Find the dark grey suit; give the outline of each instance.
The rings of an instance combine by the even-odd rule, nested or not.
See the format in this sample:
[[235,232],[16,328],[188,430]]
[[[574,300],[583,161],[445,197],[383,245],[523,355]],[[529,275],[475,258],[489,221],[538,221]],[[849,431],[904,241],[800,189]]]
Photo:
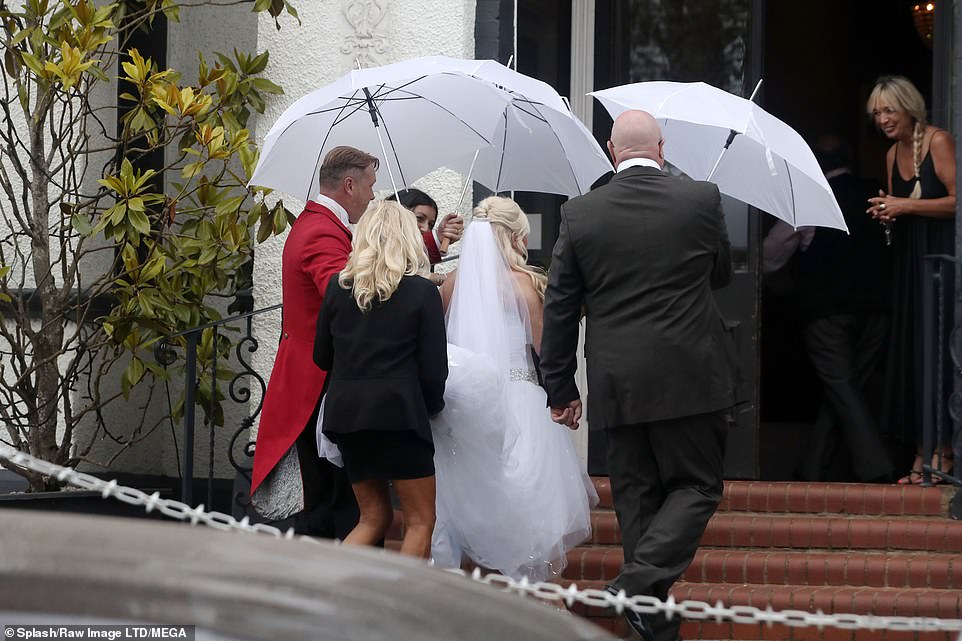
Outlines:
[[[560,407],[580,396],[574,382],[579,317],[583,307],[587,318],[585,351],[589,392],[587,414],[591,428],[607,430],[609,474],[624,547],[625,567],[612,585],[631,594],[648,594],[665,598],[671,585],[690,563],[707,522],[720,500],[727,409],[733,404],[735,357],[734,346],[711,291],[728,283],[732,277],[731,251],[716,186],[668,175],[654,168],[632,167],[617,173],[608,184],[562,206],[560,233],[554,249],[544,309],[541,367],[550,405]],[[672,622],[656,621],[656,639],[673,639],[677,634],[678,617]]]

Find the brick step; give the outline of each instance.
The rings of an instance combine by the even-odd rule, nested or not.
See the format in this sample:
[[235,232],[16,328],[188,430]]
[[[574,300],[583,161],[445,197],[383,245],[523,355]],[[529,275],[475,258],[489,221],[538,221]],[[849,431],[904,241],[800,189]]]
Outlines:
[[[724,512],[713,515],[701,541],[701,546],[735,548],[784,548],[836,550],[887,550],[891,549],[942,552],[962,552],[962,522],[948,519],[903,517],[899,519],[870,517],[786,515]],[[592,514],[592,535],[589,543],[599,545],[620,545],[620,534],[614,512],[598,511]]]
[[[841,613],[882,616],[933,617],[948,619],[962,619],[962,592],[956,589],[950,590],[926,588],[872,588],[845,586],[819,587],[801,585],[705,584],[678,581],[671,590],[676,601],[691,600],[712,603],[721,602],[728,607],[739,605],[764,609],[770,606],[775,610],[801,610],[810,612]],[[957,635],[939,632],[900,632],[885,630],[843,630],[828,628],[820,631],[815,628],[794,628],[782,625],[741,624],[706,622],[686,619],[682,626],[681,635],[682,639],[732,639],[820,641],[911,641],[952,641]],[[619,636],[627,636],[627,629],[622,617],[604,609],[575,603],[569,609]],[[583,581],[575,583],[580,589],[603,588],[605,581]]]
[[[868,587],[962,589],[962,555],[925,552],[812,552],[769,550],[738,550],[701,547],[681,580],[696,583],[707,583],[830,586],[863,586]],[[570,581],[615,579],[621,568],[623,555],[620,547],[606,546],[602,547],[580,547],[568,552],[563,578]]]
[[[724,493],[718,512],[747,512],[837,514],[903,516],[947,516],[949,503],[956,489],[945,485],[932,487],[847,483],[765,482],[761,481],[726,481]],[[599,510],[612,509],[611,491],[608,477],[591,477],[599,496]]]

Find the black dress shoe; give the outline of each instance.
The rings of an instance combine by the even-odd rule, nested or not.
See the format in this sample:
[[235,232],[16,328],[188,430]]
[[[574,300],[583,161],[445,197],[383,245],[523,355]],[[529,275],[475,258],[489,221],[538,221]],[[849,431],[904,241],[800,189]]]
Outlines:
[[[654,641],[654,632],[650,621],[648,615],[625,608],[622,613],[627,623],[640,637],[644,641]],[[618,595],[619,591],[612,586],[606,586],[606,591],[614,596]]]

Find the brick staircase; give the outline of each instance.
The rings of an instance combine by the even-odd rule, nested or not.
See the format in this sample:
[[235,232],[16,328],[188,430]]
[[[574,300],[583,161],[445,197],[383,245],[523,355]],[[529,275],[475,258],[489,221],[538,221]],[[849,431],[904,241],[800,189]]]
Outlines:
[[[953,487],[922,488],[917,486],[727,481],[723,501],[709,525],[694,561],[672,590],[675,599],[765,608],[897,616],[962,619],[962,522],[947,518]],[[952,633],[799,628],[686,620],[681,627],[682,639],[728,639],[794,641],[957,641]],[[600,588],[617,575],[623,561],[619,534],[607,477],[595,477],[594,482],[601,500],[592,517],[593,539],[568,553],[568,565],[559,584],[575,583],[582,588]],[[630,637],[623,618],[575,603],[571,610],[621,637]],[[386,546],[397,550],[403,526],[398,512]]]
[[[962,522],[946,518],[953,489],[889,485],[791,483],[729,481],[719,510],[711,521],[693,563],[673,588],[673,598],[778,609],[918,617],[962,618]],[[797,628],[686,620],[681,629],[682,639],[729,639],[821,641],[954,641],[955,635],[944,633]],[[618,574],[623,556],[607,478],[594,478],[602,502],[593,514],[593,540],[570,552],[562,583],[575,583],[580,587],[601,587]],[[572,610],[618,635],[627,637],[627,628],[622,619],[576,603]]]

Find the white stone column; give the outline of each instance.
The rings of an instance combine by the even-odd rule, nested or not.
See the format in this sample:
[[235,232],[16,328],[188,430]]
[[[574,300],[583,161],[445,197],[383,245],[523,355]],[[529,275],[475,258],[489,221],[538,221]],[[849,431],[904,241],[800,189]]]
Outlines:
[[[592,121],[593,99],[585,94],[593,89],[594,37],[595,0],[575,0],[572,4],[571,49],[571,74],[570,81],[571,93],[569,100],[572,111],[590,130]],[[579,333],[576,382],[586,411],[588,393],[584,352],[585,327],[582,321]],[[586,470],[588,443],[588,422],[586,417],[579,430],[571,434],[582,465]]]

